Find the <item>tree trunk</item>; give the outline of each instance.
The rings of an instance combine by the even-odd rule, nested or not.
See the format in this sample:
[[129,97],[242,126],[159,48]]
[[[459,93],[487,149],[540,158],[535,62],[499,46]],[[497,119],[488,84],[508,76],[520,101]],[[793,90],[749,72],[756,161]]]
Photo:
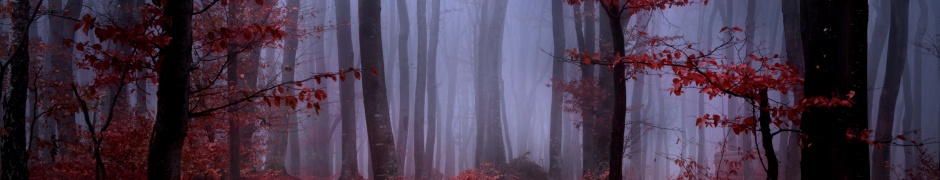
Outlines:
[[[299,44],[297,35],[299,19],[298,20],[299,12],[297,11],[289,11],[286,18],[294,20],[297,23],[291,23],[287,25],[286,32],[289,36],[286,37],[284,41],[284,56],[282,64],[283,68],[281,71],[283,72],[281,77],[282,83],[288,83],[294,81],[294,77],[296,66],[297,52],[298,44]],[[299,175],[299,149],[299,138],[297,126],[296,127],[297,121],[294,109],[288,106],[282,107],[281,114],[285,115],[289,126],[288,143],[288,151],[291,158],[288,161],[288,166],[293,174]],[[295,7],[300,8],[299,0],[288,0],[287,7]],[[287,88],[287,95],[291,96],[295,96],[294,88]]]
[[366,117],[367,134],[369,143],[371,162],[373,170],[374,179],[391,179],[399,177],[398,164],[395,159],[396,155],[389,116],[388,99],[386,95],[385,84],[385,78],[374,71],[384,69],[384,62],[382,54],[381,23],[381,5],[379,0],[364,0],[359,2],[359,41],[361,56],[360,67],[367,71],[373,72],[362,76],[362,82],[364,98],[364,105]]
[[[54,71],[58,71],[52,77],[53,81],[68,84],[74,82],[74,75],[72,62],[70,61],[73,57],[72,48],[61,46],[49,46],[52,47],[62,47],[61,49],[57,48],[53,48],[46,57],[59,57],[57,58],[52,58],[51,66]],[[49,28],[49,36],[47,44],[60,44],[67,39],[74,39],[74,31],[71,30],[76,22],[63,18],[51,18]],[[58,133],[57,139],[62,142],[69,143],[77,142],[75,135],[77,133],[74,127],[75,117],[71,114],[65,114],[62,118],[56,122]],[[69,0],[62,7],[61,0],[51,0],[49,3],[51,8],[62,8],[72,13],[68,14],[67,17],[77,19],[80,14],[84,0]],[[58,154],[68,156],[69,152],[66,146],[59,144]],[[66,90],[58,90],[58,94],[62,94],[68,99],[74,99],[73,95]]]
[[27,91],[28,86],[30,62],[29,51],[29,36],[30,16],[31,6],[28,0],[20,0],[12,3],[13,8],[12,17],[13,25],[12,29],[14,34],[12,35],[13,51],[8,61],[4,63],[0,74],[5,74],[6,69],[9,65],[10,75],[10,85],[12,88],[9,95],[3,105],[3,123],[6,130],[2,138],[2,151],[0,151],[0,161],[2,161],[2,179],[29,179],[26,133],[26,113]]
[[[630,112],[630,125],[629,135],[627,135],[626,144],[630,150],[626,156],[634,157],[630,164],[632,170],[628,171],[633,173],[629,179],[634,179],[641,180],[645,179],[646,171],[645,173],[646,161],[645,155],[646,151],[645,134],[642,127],[648,122],[644,119],[644,112],[647,108],[643,103],[644,98],[645,76],[641,74],[635,75],[636,79],[633,84],[631,103],[631,106],[634,110]],[[635,108],[637,107],[643,107],[641,108]]]
[[[430,83],[427,88],[428,92],[428,103],[427,110],[428,114],[427,122],[428,126],[426,146],[424,153],[426,156],[425,162],[427,169],[436,174],[435,168],[432,164],[435,153],[434,149],[437,138],[437,118],[440,113],[438,111],[438,97],[437,66],[437,55],[439,39],[440,9],[440,0],[431,0],[431,22],[429,27],[430,31],[430,40],[428,43],[428,63],[427,65],[428,77],[427,81]],[[432,178],[434,174],[428,174],[427,178]]]
[[481,163],[493,163],[498,168],[504,165],[506,160],[505,148],[501,123],[500,104],[502,99],[499,87],[501,76],[499,65],[501,61],[502,41],[505,18],[508,1],[486,1],[481,10],[480,30],[478,31],[476,75],[476,117],[479,125],[483,125],[477,128],[482,130],[482,135],[478,135],[477,147],[477,166]]
[[767,93],[767,89],[762,89],[759,93],[759,103],[760,111],[759,109],[760,117],[759,115],[760,130],[764,152],[764,155],[767,159],[767,179],[771,180],[775,180],[779,178],[779,166],[777,158],[776,153],[773,148],[773,137],[771,134],[770,124],[771,122],[769,102],[768,94]]
[[[880,141],[893,139],[894,122],[896,105],[899,92],[901,78],[907,58],[908,34],[908,18],[909,0],[893,0],[891,3],[891,20],[888,41],[888,58],[886,61],[884,84],[882,88],[879,103],[877,125],[875,128],[875,139]],[[872,151],[872,159],[871,170],[873,179],[886,179],[890,178],[891,149],[890,144],[881,144],[883,148],[874,148]]]
[[399,90],[400,91],[399,110],[400,116],[397,143],[397,148],[400,152],[398,159],[401,172],[403,175],[406,168],[406,162],[407,148],[409,123],[410,91],[410,65],[408,61],[408,42],[410,30],[409,18],[407,8],[406,0],[397,0],[397,8],[400,25],[398,44],[399,66],[400,79]]
[[[619,63],[614,65],[611,78],[613,82],[613,88],[611,89],[613,96],[613,112],[611,121],[612,125],[610,151],[611,155],[610,160],[611,162],[609,179],[622,179],[622,167],[624,144],[625,118],[626,112],[626,80],[624,76],[625,70],[625,64]],[[609,23],[612,37],[610,40],[614,49],[615,54],[625,55],[625,51],[623,27],[620,20],[620,14],[610,14],[618,12],[621,7],[618,3],[617,5],[610,5],[604,9],[610,17]]]
[[[550,165],[548,170],[550,179],[561,179],[560,175],[561,171],[562,161],[561,147],[562,125],[561,117],[562,115],[562,104],[561,93],[553,90],[551,98],[550,123],[550,138],[549,149]],[[552,72],[552,79],[556,81],[564,81],[564,71],[563,62],[565,42],[565,37],[562,6],[564,2],[560,1],[552,1],[552,24],[554,48],[553,47]]]
[[[800,4],[800,17],[829,17],[827,18],[802,18],[800,26],[803,49],[805,54],[804,61],[807,68],[805,75],[804,92],[806,97],[829,97],[833,95],[845,95],[852,91],[858,94],[866,94],[867,90],[865,69],[867,25],[868,2],[855,1],[802,0]],[[807,108],[802,117],[802,132],[809,137],[803,141],[804,147],[802,152],[801,163],[802,174],[821,179],[869,179],[869,145],[862,141],[846,139],[845,131],[859,133],[868,127],[867,108],[859,105],[868,103],[867,96],[852,96],[855,106],[830,108],[816,107]]]
[[[882,58],[881,58],[887,40],[889,36],[888,32],[890,24],[891,24],[893,19],[889,18],[892,11],[890,2],[893,0],[873,0],[878,2],[876,6],[870,9],[875,10],[875,16],[872,21],[874,29],[870,41],[870,45],[867,60],[868,64],[867,69],[868,75],[867,77],[868,89],[875,89],[878,73]],[[873,103],[867,103],[867,110],[871,113],[877,112],[872,107]],[[875,90],[871,90],[867,92],[868,99],[873,99]]]
[[[610,151],[615,144],[614,138],[613,125],[605,125],[613,123],[614,111],[610,108],[602,108],[605,107],[614,107],[615,101],[614,97],[606,97],[601,100],[601,104],[596,115],[596,125],[595,132],[598,136],[596,143],[597,156],[594,158],[598,161],[598,169],[602,171],[607,170],[611,170],[612,166],[614,162],[613,153],[621,153],[621,156],[616,157],[618,164],[622,159],[622,141],[623,131],[619,131],[621,138],[615,142],[620,142],[619,151]],[[614,52],[614,48],[609,40],[614,39],[611,17],[605,14],[606,12],[601,11],[598,16],[599,20],[598,27],[599,35],[598,42],[599,52],[604,52],[604,59],[612,59],[614,54],[608,52]],[[598,68],[598,76],[596,80],[600,89],[606,90],[608,94],[613,94],[614,82],[610,80],[614,74],[611,70],[603,68]],[[605,6],[601,5],[604,11],[607,10]],[[621,166],[618,166],[618,173]]]
[[[358,80],[349,80],[340,82],[340,113],[342,121],[342,153],[341,157],[342,161],[342,166],[339,179],[344,180],[355,179],[359,176],[356,142],[357,137],[356,130],[356,119],[355,94],[354,83]],[[338,60],[337,58],[339,68],[352,68],[355,57],[352,45],[352,34],[350,12],[351,8],[348,0],[335,0],[336,16],[336,22],[340,25],[351,25],[348,27],[341,28],[337,30]]]
[[[800,77],[804,77],[805,72],[804,57],[800,23],[800,1],[796,0],[783,0],[781,3],[781,8],[784,32],[785,54],[786,62],[799,70]],[[800,147],[799,142],[800,134],[794,133],[786,133],[787,144],[784,151],[786,153],[784,162],[786,162],[785,173],[789,179],[797,179],[801,178],[800,171]],[[793,96],[798,103],[803,96],[803,86],[795,86],[793,90]],[[799,126],[793,126],[794,129],[799,129]]]
[[[229,168],[229,178],[232,180],[240,179],[240,172],[242,159],[240,149],[242,141],[242,136],[240,131],[242,122],[238,122],[236,117],[228,117],[229,129],[228,135],[229,141],[229,157],[230,161]],[[228,45],[226,61],[228,61],[227,74],[227,83],[231,86],[235,86],[241,89],[244,83],[239,83],[238,79],[240,72],[239,66],[240,62],[238,50],[240,45],[236,43],[231,43]],[[227,21],[234,23],[237,14],[240,14],[240,8],[235,5],[230,5],[227,16]],[[234,107],[228,109],[231,115],[238,110]],[[235,101],[234,97],[228,97],[228,103],[234,103]]]
[[192,25],[193,0],[166,0],[163,10],[169,21],[163,27],[165,32],[171,39],[168,45],[160,51],[162,59],[159,72],[158,91],[157,114],[154,126],[153,135],[150,142],[148,160],[148,179],[180,179],[180,159],[185,138],[188,130],[189,114],[188,92],[190,83],[189,74],[192,65],[192,46],[193,42],[191,29]]
[[415,174],[415,178],[422,179],[426,178],[426,170],[424,149],[425,147],[424,135],[425,121],[425,101],[427,86],[427,21],[426,0],[418,0],[416,12],[417,16],[417,53],[417,68],[415,94],[414,101],[415,105],[414,134],[413,138],[414,150]]
[[[922,122],[922,108],[923,100],[922,96],[923,78],[922,66],[923,60],[923,54],[918,51],[914,51],[911,55],[911,59],[913,62],[913,66],[906,66],[908,74],[904,77],[910,77],[911,85],[905,85],[910,91],[904,94],[911,94],[912,98],[912,102],[904,109],[911,109],[910,114],[910,119],[905,119],[908,128],[904,128],[904,133],[911,132],[917,130],[921,130]],[[928,18],[928,5],[926,0],[917,0],[919,12],[918,17],[917,28],[915,32],[914,40],[918,41],[925,38],[927,32]],[[913,146],[904,146],[906,159],[905,160],[906,169],[912,169],[914,176],[909,178],[919,177],[923,173],[912,167],[916,164],[920,163],[921,159]],[[908,144],[912,144],[916,141],[920,141],[922,136],[921,133],[911,133],[908,138],[912,140]],[[906,111],[905,115],[909,114]]]

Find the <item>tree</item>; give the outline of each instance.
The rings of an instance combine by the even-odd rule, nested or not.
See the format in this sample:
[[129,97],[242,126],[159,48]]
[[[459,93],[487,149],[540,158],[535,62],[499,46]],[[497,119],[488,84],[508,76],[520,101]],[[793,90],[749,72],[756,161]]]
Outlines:
[[[349,81],[345,81],[340,84],[340,112],[342,124],[341,136],[342,142],[342,152],[341,157],[342,165],[339,179],[347,180],[348,179],[355,179],[359,177],[356,144],[357,135],[356,132],[355,91],[353,82]],[[337,59],[339,67],[352,67],[355,56],[352,45],[352,34],[350,14],[351,7],[349,1],[345,0],[336,0],[336,23],[342,26],[348,25],[348,27],[337,30],[337,41],[339,58]]]
[[428,67],[427,63],[428,59],[427,54],[428,49],[427,32],[428,28],[427,23],[427,0],[418,0],[416,9],[417,19],[417,62],[415,94],[414,98],[415,108],[414,131],[413,142],[414,146],[413,148],[415,171],[416,178],[425,180],[428,167],[426,166],[425,142],[425,133],[424,129],[425,125],[425,102],[427,95],[427,75]]
[[[908,27],[908,18],[909,0],[895,0],[891,2],[891,20],[888,38],[888,58],[886,62],[886,66],[884,84],[881,92],[879,104],[877,124],[875,134],[875,139],[892,139],[894,127],[895,109],[899,93],[901,79],[907,59]],[[872,153],[872,178],[879,179],[886,179],[890,177],[889,169],[891,147],[886,148],[880,147],[874,149]]]
[[[815,97],[852,92],[860,94],[868,94],[865,69],[868,7],[867,2],[848,1],[803,0],[799,2],[800,17],[831,17],[829,18],[800,18],[800,25],[805,67],[816,67],[805,69],[804,97]],[[847,137],[846,134],[861,134],[868,126],[868,113],[862,104],[869,103],[866,96],[849,97],[857,106],[832,108],[815,107],[806,109],[802,114],[801,130],[808,138],[803,140],[804,145],[801,162],[802,174],[824,179],[869,179],[869,165],[868,146],[867,142]]]
[[[477,133],[475,165],[479,166],[483,163],[491,163],[497,168],[501,168],[506,162],[505,146],[503,136],[501,111],[500,104],[502,100],[499,84],[501,83],[501,71],[498,67],[501,62],[502,41],[508,1],[485,1],[481,10],[481,17],[477,40],[475,71],[475,93],[477,100],[475,100],[475,113],[477,124]],[[483,30],[496,30],[491,33]]]
[[[29,83],[29,70],[30,66],[29,45],[29,29],[35,18],[35,13],[30,11],[32,7],[29,1],[25,0],[19,0],[12,3],[13,36],[12,40],[13,44],[10,50],[12,53],[8,59],[0,67],[0,79],[6,79],[4,78],[9,67],[10,75],[10,85],[12,88],[8,95],[3,102],[3,121],[5,132],[2,136],[2,150],[0,150],[0,158],[2,169],[2,179],[29,179],[26,133],[26,113],[27,87]],[[6,85],[0,80],[0,85]],[[0,92],[5,91],[0,88]]]
[[[430,31],[428,46],[428,60],[427,65],[428,77],[427,81],[431,84],[428,87],[428,105],[427,109],[428,115],[427,121],[428,127],[427,139],[424,153],[426,154],[425,163],[429,169],[436,173],[438,171],[434,171],[433,161],[435,156],[435,152],[434,150],[437,137],[438,115],[439,117],[438,106],[439,99],[438,90],[437,60],[437,54],[439,41],[440,21],[440,14],[441,10],[440,5],[440,0],[431,0],[431,19],[429,27]],[[434,175],[426,177],[434,177]]]
[[399,23],[398,56],[399,54],[398,63],[400,76],[399,97],[399,119],[400,117],[398,131],[397,148],[400,152],[398,159],[400,170],[401,170],[400,174],[404,174],[406,167],[406,159],[408,140],[409,117],[410,113],[409,109],[410,105],[410,74],[408,56],[408,39],[410,31],[410,27],[406,1],[402,0],[397,0],[397,8]]
[[365,0],[359,2],[359,8],[360,36],[359,41],[361,57],[360,67],[371,70],[371,75],[366,75],[362,78],[362,82],[364,98],[366,122],[372,167],[375,179],[388,179],[397,178],[399,172],[397,163],[395,157],[397,157],[394,145],[394,141],[388,115],[389,113],[388,102],[385,89],[385,78],[379,75],[376,69],[384,69],[384,62],[382,54],[381,23],[380,10],[381,12],[381,5],[379,0]]
[[164,5],[163,13],[168,19],[167,23],[163,25],[166,35],[172,39],[161,53],[159,76],[157,112],[148,158],[148,179],[180,179],[180,157],[182,153],[183,141],[187,134],[190,115],[189,102],[189,87],[192,58],[192,16],[193,0],[167,0],[163,2],[155,2]]
[[[550,164],[548,169],[550,178],[555,179],[560,179],[562,160],[561,149],[562,123],[561,116],[562,110],[561,93],[553,91],[551,99],[550,124],[549,151]],[[564,2],[558,1],[554,1],[552,4],[552,20],[553,40],[554,44],[553,53],[554,58],[552,62],[552,79],[557,80],[563,80],[564,70],[562,59],[565,47],[564,23],[562,20],[563,14],[562,7]]]
[[[53,82],[69,83],[74,82],[73,64],[68,60],[73,58],[72,48],[64,46],[54,46],[49,50],[50,54],[46,57],[61,57],[52,59],[52,68],[55,73],[52,78]],[[47,44],[61,44],[67,39],[73,39],[75,36],[75,31],[71,29],[76,23],[65,18],[50,18],[49,35]],[[59,132],[58,139],[64,142],[72,142],[76,141],[76,132],[73,127],[74,117],[70,114],[57,121],[56,126]],[[64,15],[72,19],[78,19],[84,0],[69,0],[63,5],[61,0],[51,0],[49,3],[50,8],[61,8],[69,13]],[[56,94],[66,96],[64,97],[72,100],[71,93],[58,88]],[[67,154],[67,148],[62,147],[58,150],[60,154]]]

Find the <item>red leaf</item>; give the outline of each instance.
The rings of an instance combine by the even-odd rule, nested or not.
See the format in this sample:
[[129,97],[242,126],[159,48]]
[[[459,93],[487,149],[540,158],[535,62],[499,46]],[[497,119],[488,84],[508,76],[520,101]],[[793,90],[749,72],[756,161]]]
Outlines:
[[722,29],[718,32],[723,32],[727,30],[728,28],[729,27],[725,27],[721,28]]
[[373,67],[372,66],[371,71],[372,75],[377,76],[378,76],[378,74],[375,68]]
[[902,135],[898,135],[897,138],[901,140],[907,140],[906,136]]

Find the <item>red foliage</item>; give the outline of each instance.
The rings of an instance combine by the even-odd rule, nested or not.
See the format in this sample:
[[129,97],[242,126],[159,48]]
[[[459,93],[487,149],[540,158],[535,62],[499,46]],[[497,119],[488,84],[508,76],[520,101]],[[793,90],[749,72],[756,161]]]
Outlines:
[[491,163],[482,163],[480,169],[468,169],[463,171],[457,175],[451,178],[451,180],[497,180],[503,177],[502,173],[497,170],[493,168]]

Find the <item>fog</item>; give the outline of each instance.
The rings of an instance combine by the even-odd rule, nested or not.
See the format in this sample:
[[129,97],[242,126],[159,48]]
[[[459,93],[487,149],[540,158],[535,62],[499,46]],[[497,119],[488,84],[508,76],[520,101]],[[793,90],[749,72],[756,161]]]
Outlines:
[[829,2],[818,0],[698,0],[687,1],[499,0],[171,0],[2,0],[0,20],[2,71],[3,152],[1,176],[20,179],[241,179],[395,179],[937,179],[940,135],[940,96],[929,89],[940,89],[940,13],[928,9],[940,7],[940,0],[873,0],[857,2]]

